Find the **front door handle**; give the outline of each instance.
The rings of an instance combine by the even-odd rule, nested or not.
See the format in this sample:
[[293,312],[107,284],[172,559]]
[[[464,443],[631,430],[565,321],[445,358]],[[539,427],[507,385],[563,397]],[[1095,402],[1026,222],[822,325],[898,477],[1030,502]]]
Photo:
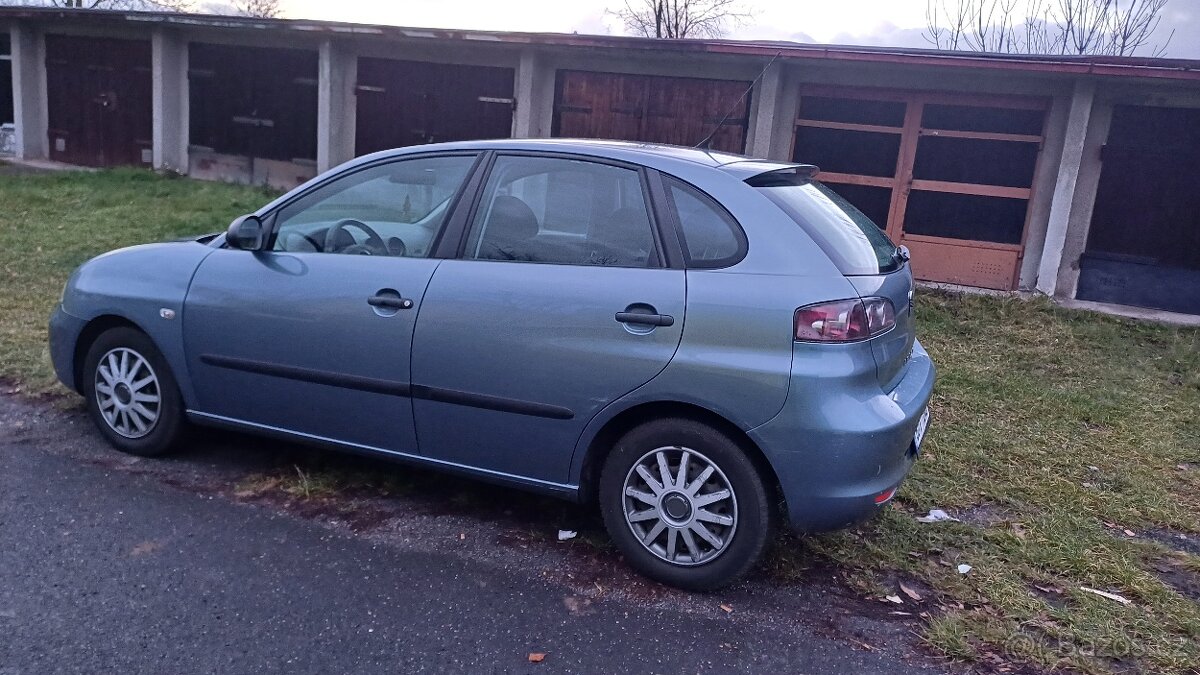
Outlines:
[[633,312],[624,311],[616,313],[615,317],[618,322],[629,324],[636,324],[665,327],[672,326],[674,322],[673,317],[669,315],[649,313]]
[[377,295],[368,298],[367,303],[374,307],[400,310],[401,309],[409,309],[413,307],[414,303],[411,299],[386,295]]

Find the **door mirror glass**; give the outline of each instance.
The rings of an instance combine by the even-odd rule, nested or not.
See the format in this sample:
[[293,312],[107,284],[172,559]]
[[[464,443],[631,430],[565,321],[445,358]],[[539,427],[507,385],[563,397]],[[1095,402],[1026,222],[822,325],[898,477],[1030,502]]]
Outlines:
[[263,249],[264,239],[264,228],[261,219],[251,213],[235,219],[228,228],[226,236],[226,243],[230,248],[255,251]]

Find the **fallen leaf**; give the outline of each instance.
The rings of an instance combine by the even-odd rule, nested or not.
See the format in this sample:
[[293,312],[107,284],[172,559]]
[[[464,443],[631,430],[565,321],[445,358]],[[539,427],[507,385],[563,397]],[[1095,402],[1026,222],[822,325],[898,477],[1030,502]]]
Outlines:
[[900,590],[907,596],[911,599],[917,602],[922,601],[922,596],[918,593],[903,583],[901,582],[899,585]]
[[529,653],[527,658],[529,662],[534,663],[539,663],[545,660],[546,654],[544,653],[538,653]]
[[887,595],[885,597],[886,601],[896,604],[903,604],[902,600],[899,596],[895,595]]
[[726,613],[730,613],[733,611],[733,607],[727,604],[723,603],[719,605],[720,609],[726,612]]
[[1080,587],[1080,590],[1100,596],[1120,603],[1124,605],[1132,604],[1132,601],[1120,595],[1086,587]]
[[158,550],[162,547],[162,543],[154,540],[150,540],[139,543],[133,547],[130,553],[131,556],[139,556],[151,553]]

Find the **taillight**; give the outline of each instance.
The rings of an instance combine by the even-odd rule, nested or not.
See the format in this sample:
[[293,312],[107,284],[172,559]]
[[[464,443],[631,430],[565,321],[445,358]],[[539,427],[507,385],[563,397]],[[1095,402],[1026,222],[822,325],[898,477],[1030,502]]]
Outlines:
[[873,297],[861,299],[844,300],[802,307],[795,312],[795,339],[803,341],[830,342],[848,342],[868,339],[891,329],[895,323],[895,313],[893,303],[886,298]]

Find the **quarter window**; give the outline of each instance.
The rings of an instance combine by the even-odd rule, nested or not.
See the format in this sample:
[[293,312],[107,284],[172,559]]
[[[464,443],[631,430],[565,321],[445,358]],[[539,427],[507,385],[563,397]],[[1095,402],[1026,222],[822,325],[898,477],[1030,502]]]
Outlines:
[[428,258],[435,238],[446,220],[453,199],[474,162],[474,155],[417,158],[393,162],[358,171],[311,191],[282,209],[278,215],[274,250],[299,253],[308,252],[383,255]]
[[660,260],[646,203],[640,174],[635,170],[587,161],[546,157],[500,156],[495,161],[468,237],[465,255],[467,259],[630,267],[660,267]]
[[745,238],[740,227],[728,213],[711,198],[677,179],[666,177],[666,184],[680,222],[689,268],[714,268],[723,267],[736,263],[742,256],[745,244]]

